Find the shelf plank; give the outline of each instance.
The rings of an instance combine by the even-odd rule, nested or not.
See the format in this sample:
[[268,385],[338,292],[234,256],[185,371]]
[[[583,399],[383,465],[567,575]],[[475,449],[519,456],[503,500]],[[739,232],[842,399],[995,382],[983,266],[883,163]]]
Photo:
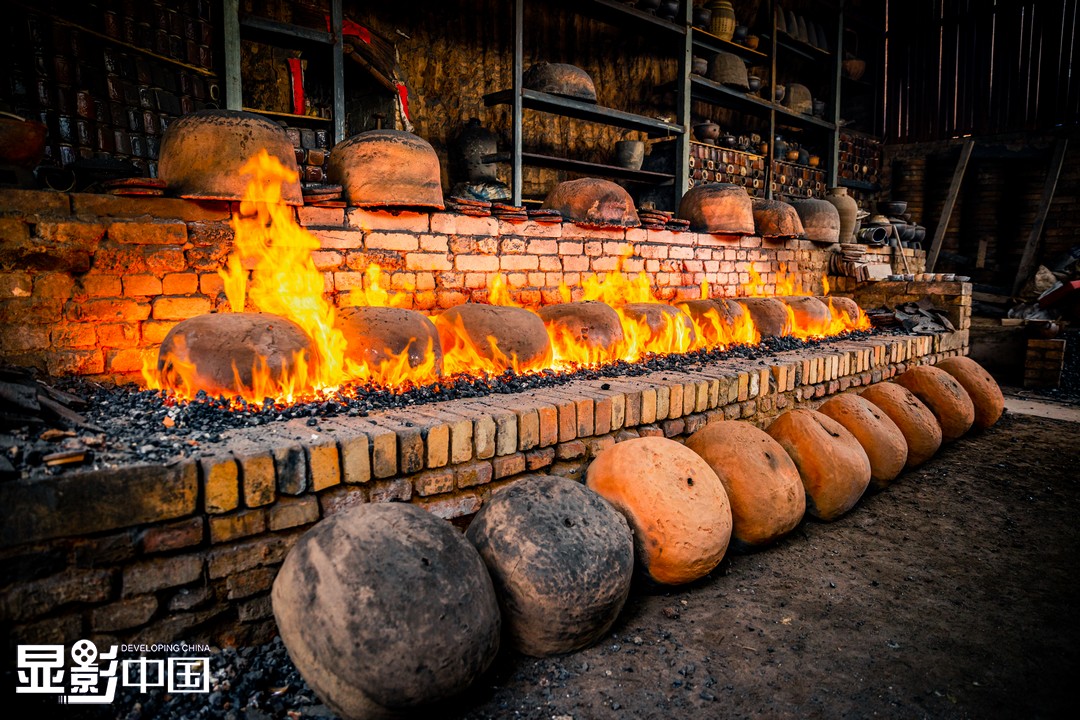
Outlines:
[[737,55],[752,62],[765,62],[769,56],[763,52],[749,48],[743,45],[728,41],[699,28],[692,28],[692,39],[695,50],[703,50],[709,52],[726,52]]
[[795,112],[785,107],[696,75],[691,75],[691,92],[694,99],[721,105],[740,111],[754,113],[764,117],[772,110],[776,113],[778,123],[795,126],[804,129],[812,129],[834,131],[837,127],[832,123],[813,116]]
[[651,13],[643,11],[618,0],[593,0],[584,6],[578,5],[579,11],[591,15],[597,19],[617,26],[628,20],[632,21],[654,31],[659,30],[669,34],[673,37],[685,36],[687,31],[685,25],[662,19]]
[[[662,135],[674,134],[679,135],[684,133],[685,129],[679,125],[582,101],[523,88],[521,92],[522,103],[525,108],[569,117],[577,119]],[[484,95],[485,106],[511,104],[513,100],[513,91],[508,89]]]
[[293,113],[246,107],[242,107],[244,111],[271,117],[289,120],[306,121],[325,123],[331,123],[333,119],[314,116],[302,115]]
[[[816,61],[834,58],[833,53],[821,49],[799,40],[788,34],[781,31],[778,33],[777,46],[782,49],[788,52],[809,60]],[[768,35],[764,34],[760,36],[761,40],[766,42],[770,40]]]
[[[596,176],[651,183],[660,183],[674,180],[674,174],[639,170],[633,170],[621,167],[531,152],[522,152],[522,162],[527,165],[568,171],[589,176]],[[485,163],[507,163],[511,161],[510,153],[502,152],[482,157]]]
[[285,38],[296,39],[327,45],[334,45],[334,36],[328,32],[302,26],[282,23],[258,16],[248,15],[240,17],[240,26]]

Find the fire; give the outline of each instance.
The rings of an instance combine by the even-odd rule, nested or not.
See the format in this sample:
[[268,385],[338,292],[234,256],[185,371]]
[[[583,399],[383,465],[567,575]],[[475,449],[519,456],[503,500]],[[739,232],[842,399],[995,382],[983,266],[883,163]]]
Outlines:
[[[311,258],[320,242],[295,222],[292,209],[281,202],[281,184],[297,178],[263,150],[239,170],[252,178],[232,223],[236,246],[220,274],[231,312],[257,311],[281,316],[297,324],[313,342],[311,357],[302,351],[275,375],[264,357],[256,360],[249,376],[233,366],[233,385],[242,401],[260,403],[269,398],[282,402],[323,397],[336,391],[356,392],[354,385],[371,383],[394,388],[437,382],[442,374],[496,375],[506,371],[570,370],[624,360],[632,362],[654,355],[759,343],[761,338],[748,311],[731,320],[717,308],[695,316],[659,300],[647,273],[623,273],[623,257],[614,271],[586,276],[578,290],[560,284],[559,296],[568,303],[575,294],[580,300],[602,302],[613,308],[621,324],[624,339],[610,348],[591,346],[553,324],[547,325],[553,354],[534,367],[523,367],[516,357],[500,351],[494,338],[486,337],[487,347],[478,347],[460,324],[441,323],[442,371],[432,342],[428,340],[419,362],[406,349],[401,353],[384,352],[385,359],[375,364],[348,350],[348,341],[337,321],[337,310],[324,293],[324,279]],[[161,369],[149,362],[143,372],[148,388],[164,390],[180,401],[193,399],[200,390],[197,370],[182,337],[177,337],[171,352],[161,360]],[[373,263],[366,268],[362,286],[352,290],[342,304],[353,307],[409,308],[412,301],[411,288],[391,290],[381,267]],[[828,299],[829,318],[800,323],[792,306],[788,306],[793,335],[803,338],[822,337],[871,326],[864,312],[854,319]],[[782,265],[774,281],[766,282],[751,265],[742,292],[748,296],[780,295],[807,296],[799,276]],[[488,284],[488,303],[523,308],[513,296],[505,277],[496,273]],[[709,299],[712,289],[707,281],[701,283],[701,299]]]

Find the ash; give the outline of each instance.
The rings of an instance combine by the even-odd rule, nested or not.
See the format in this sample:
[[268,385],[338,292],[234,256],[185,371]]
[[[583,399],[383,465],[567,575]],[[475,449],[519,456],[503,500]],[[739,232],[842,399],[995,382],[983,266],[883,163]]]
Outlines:
[[[59,433],[24,426],[0,436],[0,444],[14,469],[9,478],[53,475],[88,467],[104,467],[143,463],[167,464],[216,450],[226,431],[306,418],[307,425],[317,429],[321,419],[363,417],[375,411],[412,407],[432,402],[514,393],[558,386],[577,380],[641,376],[652,372],[692,370],[730,359],[750,359],[763,361],[780,352],[822,346],[837,342],[901,333],[877,329],[847,333],[826,339],[805,341],[789,337],[764,338],[757,346],[738,345],[724,350],[709,350],[650,357],[634,363],[620,361],[598,368],[564,372],[547,371],[518,375],[510,371],[496,377],[455,375],[435,384],[392,390],[374,386],[351,386],[321,400],[284,405],[268,399],[262,405],[200,395],[194,402],[178,402],[159,391],[142,390],[133,385],[122,387],[106,386],[75,378],[62,383],[63,390],[86,399],[87,407],[83,412],[89,424]],[[83,462],[49,466],[46,459],[58,450],[82,452]]]

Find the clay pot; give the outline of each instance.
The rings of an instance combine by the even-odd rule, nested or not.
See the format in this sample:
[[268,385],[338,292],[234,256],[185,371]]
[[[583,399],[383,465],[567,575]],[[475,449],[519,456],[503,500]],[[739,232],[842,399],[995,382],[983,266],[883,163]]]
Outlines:
[[37,166],[44,156],[47,126],[40,122],[23,118],[12,113],[0,112],[0,165],[7,165],[29,170]]
[[[628,320],[646,324],[650,333],[649,339],[652,352],[671,353],[686,352],[698,338],[693,328],[693,321],[690,316],[677,308],[657,302],[632,302],[621,307],[623,316]],[[661,339],[667,339],[667,347],[661,348],[655,345]]]
[[691,72],[700,76],[705,76],[708,70],[708,59],[693,55],[691,65]]
[[748,74],[745,62],[734,54],[719,51],[712,60],[708,77],[715,82],[745,91],[749,89]]
[[771,200],[760,198],[753,198],[753,212],[756,234],[765,238],[776,239],[798,238],[803,236],[805,232],[797,211],[790,204],[777,200]]
[[694,124],[693,131],[697,140],[711,144],[715,144],[720,135],[720,127],[717,123],[710,121]]
[[907,201],[881,201],[877,203],[878,213],[888,217],[898,217],[904,214],[907,209]]
[[409,367],[416,368],[428,359],[429,348],[434,357],[434,372],[442,373],[442,351],[440,339],[435,325],[420,312],[400,308],[366,307],[345,307],[337,312],[335,326],[343,332],[347,343],[345,358],[359,364],[365,364],[374,369],[384,362],[391,362],[394,358],[407,353]]
[[777,337],[790,334],[790,321],[785,303],[776,298],[768,297],[758,297],[756,298],[740,298],[739,302],[743,305],[752,317],[755,327],[762,337]]
[[624,188],[612,182],[593,178],[586,178],[559,183],[549,194],[542,205],[543,209],[554,209],[560,211],[564,219],[589,227],[607,228],[612,227],[638,227],[640,223],[633,200]]
[[931,411],[913,394],[905,388],[894,383],[883,382],[871,386],[862,392],[860,396],[874,404],[897,425],[905,439],[908,449],[906,468],[914,468],[922,464],[936,453],[942,442],[941,428]]
[[737,23],[734,11],[731,3],[727,0],[715,0],[708,5],[712,13],[710,27],[709,25],[710,32],[725,41],[732,41]]
[[853,324],[857,323],[861,315],[860,309],[856,301],[850,298],[838,296],[820,296],[816,298],[827,305],[831,305],[834,311],[841,313],[847,316],[849,322]]
[[346,720],[434,714],[429,706],[463,691],[488,668],[498,651],[501,625],[495,590],[479,553],[451,524],[416,506],[402,503],[357,504],[316,524],[291,548],[274,581],[271,600],[277,627],[291,659],[302,676],[328,707]]
[[762,81],[760,77],[754,76],[748,76],[748,86],[750,92],[755,93],[762,87]]
[[871,470],[871,483],[875,488],[884,489],[896,478],[906,465],[908,452],[907,442],[898,426],[881,410],[868,400],[853,393],[844,393],[833,397],[818,407],[818,411],[844,426],[858,441],[867,455]]
[[693,7],[692,26],[707,30],[710,29],[712,16],[712,10],[704,7]]
[[159,374],[167,378],[173,371],[174,361],[194,364],[193,390],[203,390],[212,397],[222,395],[229,397],[242,392],[236,378],[244,388],[253,389],[253,370],[264,362],[272,377],[279,378],[283,371],[292,372],[295,368],[297,354],[302,354],[309,366],[318,362],[318,356],[310,339],[300,326],[283,317],[265,313],[220,313],[200,315],[180,322],[169,331],[160,344],[157,365]]
[[732,336],[735,328],[743,324],[747,311],[745,307],[736,301],[723,298],[690,300],[679,304],[679,308],[690,317],[699,336],[703,338],[708,346],[713,347],[719,344],[727,344]]
[[601,495],[625,516],[634,534],[635,556],[643,572],[656,583],[681,584],[701,578],[720,563],[728,547],[732,525],[731,509],[723,485],[708,463],[690,449],[675,441],[658,437],[642,437],[621,442],[602,451],[589,465],[586,475],[586,485]]
[[445,357],[466,342],[474,346],[480,356],[495,363],[498,371],[511,369],[516,363],[519,369],[540,369],[550,364],[552,351],[549,337],[542,321],[536,314],[522,308],[468,303],[450,308],[434,318]]
[[372,130],[355,135],[334,146],[331,152],[328,167],[330,181],[343,186],[345,200],[351,205],[362,207],[444,208],[439,160],[431,144],[414,134],[397,130]]
[[945,371],[933,366],[917,366],[896,377],[895,382],[911,391],[927,406],[934,415],[941,427],[943,441],[948,442],[958,439],[968,431],[974,422],[974,404],[961,384]]
[[866,61],[858,58],[850,58],[842,61],[841,66],[843,75],[849,79],[857,81],[861,79],[865,72],[866,68]]
[[278,160],[287,171],[296,174],[296,179],[281,184],[281,201],[291,205],[301,205],[303,201],[294,149],[288,137],[280,126],[257,114],[228,110],[205,110],[184,115],[170,122],[160,144],[158,167],[158,177],[164,181],[169,193],[190,199],[239,201],[243,199],[251,177],[240,173],[241,167],[262,150]]
[[677,217],[690,221],[690,229],[696,232],[723,234],[753,235],[754,231],[753,207],[749,196],[743,187],[725,183],[711,183],[693,187],[682,196]]
[[786,96],[786,86],[782,84],[775,84],[773,92],[773,102],[777,103],[781,103]]
[[594,103],[598,100],[593,79],[582,69],[570,64],[540,62],[528,68],[523,75],[523,85],[528,89]]
[[491,575],[510,642],[517,651],[536,657],[571,652],[591,645],[610,629],[627,599],[634,571],[633,537],[625,518],[598,494],[569,479],[546,476],[526,476],[494,494],[470,523],[466,536],[479,552]]
[[812,114],[813,108],[813,100],[812,95],[806,86],[798,83],[788,83],[786,90],[786,94],[784,102],[785,106],[795,112],[806,114]]
[[869,484],[871,473],[870,463],[862,447],[853,435],[839,423],[816,411],[801,409],[784,412],[768,427],[768,434],[782,445],[798,468],[807,498],[807,512],[822,520],[830,521],[838,518],[850,510],[859,500]]
[[763,431],[749,423],[738,421],[712,422],[686,439],[686,446],[701,456],[715,472],[725,488],[732,512],[732,542],[742,547],[756,547],[772,543],[795,528],[805,513],[805,494],[798,469],[780,444]]
[[544,306],[538,311],[550,337],[555,341],[559,338],[565,338],[596,352],[601,359],[617,352],[624,340],[621,322],[618,315],[610,306],[598,301],[585,301]]
[[792,200],[791,204],[797,211],[804,226],[806,238],[814,242],[833,243],[840,241],[840,216],[838,211],[832,203],[814,198],[801,198]]
[[974,423],[975,427],[985,429],[994,425],[1000,418],[1004,410],[1004,399],[999,386],[992,376],[980,365],[969,357],[959,356],[947,358],[939,362],[936,367],[950,374],[965,390],[973,403],[975,412]]
[[617,141],[615,145],[616,155],[616,162],[618,166],[633,170],[639,170],[642,165],[645,153],[645,142],[636,140],[627,140],[623,141]]
[[792,310],[795,324],[799,327],[806,329],[828,329],[832,316],[827,305],[816,298],[811,296],[783,296],[778,298]]
[[854,199],[848,195],[847,188],[839,187],[833,187],[828,190],[824,199],[836,208],[840,218],[839,241],[845,243],[854,242],[854,235],[858,205]]
[[674,20],[679,11],[680,0],[661,0],[660,6],[655,13],[659,18],[667,20]]
[[464,181],[472,183],[494,182],[498,180],[495,164],[482,162],[485,156],[497,153],[497,136],[482,126],[478,118],[471,118],[451,146],[451,172],[455,181]]

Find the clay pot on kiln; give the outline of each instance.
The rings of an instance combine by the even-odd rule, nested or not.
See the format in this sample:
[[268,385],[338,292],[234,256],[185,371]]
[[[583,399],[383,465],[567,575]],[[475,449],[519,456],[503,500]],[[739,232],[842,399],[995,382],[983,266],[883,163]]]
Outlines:
[[780,337],[790,333],[790,321],[786,305],[779,298],[769,297],[755,297],[753,298],[741,298],[739,302],[745,307],[752,317],[755,327],[762,337]]
[[401,308],[360,306],[344,308],[338,311],[335,326],[343,332],[347,343],[345,357],[359,363],[365,363],[373,369],[407,352],[409,367],[416,368],[428,358],[428,348],[434,354],[435,372],[440,374],[442,366],[442,352],[440,339],[433,323],[420,312]]
[[854,199],[848,195],[847,188],[839,187],[833,187],[828,190],[825,199],[837,209],[840,219],[839,241],[843,243],[849,243],[854,241],[854,235],[858,205]]
[[835,206],[828,201],[812,198],[792,200],[791,204],[798,213],[805,229],[807,239],[815,242],[828,243],[834,243],[840,241],[840,215]]
[[638,227],[640,223],[633,200],[624,188],[612,182],[593,178],[585,178],[561,183],[554,188],[544,201],[542,208],[558,210],[565,219],[582,225],[596,227]]
[[474,346],[479,356],[493,362],[499,372],[510,369],[516,364],[518,369],[536,369],[547,366],[550,362],[552,353],[550,339],[542,321],[537,315],[523,308],[467,303],[450,308],[434,318],[444,355],[449,355],[459,346],[468,343]]
[[444,209],[439,159],[431,145],[414,134],[397,130],[373,130],[357,134],[336,145],[331,152],[329,162],[329,175],[331,182],[342,185],[346,202],[357,207],[404,207]]
[[794,207],[787,203],[777,200],[753,198],[753,212],[755,224],[756,234],[765,238],[773,239],[802,237],[805,233],[800,217]]
[[[253,113],[228,110],[205,110],[188,114],[171,121],[161,142],[157,174],[171,193],[189,199],[238,201],[243,199],[250,178],[240,173],[240,168],[261,150],[265,150],[291,172],[298,173],[293,145],[281,126]],[[283,183],[281,189],[282,201],[291,205],[304,204],[298,179],[290,183]]]
[[523,75],[523,86],[529,89],[593,103],[597,102],[597,95],[594,83],[590,76],[582,69],[569,64],[540,62],[527,69]]
[[622,345],[624,338],[621,322],[617,313],[609,306],[599,301],[585,301],[551,305],[540,308],[539,314],[551,338],[566,337],[576,344],[598,353],[601,359],[614,352]]
[[696,232],[751,235],[755,232],[752,202],[743,187],[725,183],[713,183],[696,186],[688,191],[683,197],[679,206],[678,217],[690,221],[690,229]]

